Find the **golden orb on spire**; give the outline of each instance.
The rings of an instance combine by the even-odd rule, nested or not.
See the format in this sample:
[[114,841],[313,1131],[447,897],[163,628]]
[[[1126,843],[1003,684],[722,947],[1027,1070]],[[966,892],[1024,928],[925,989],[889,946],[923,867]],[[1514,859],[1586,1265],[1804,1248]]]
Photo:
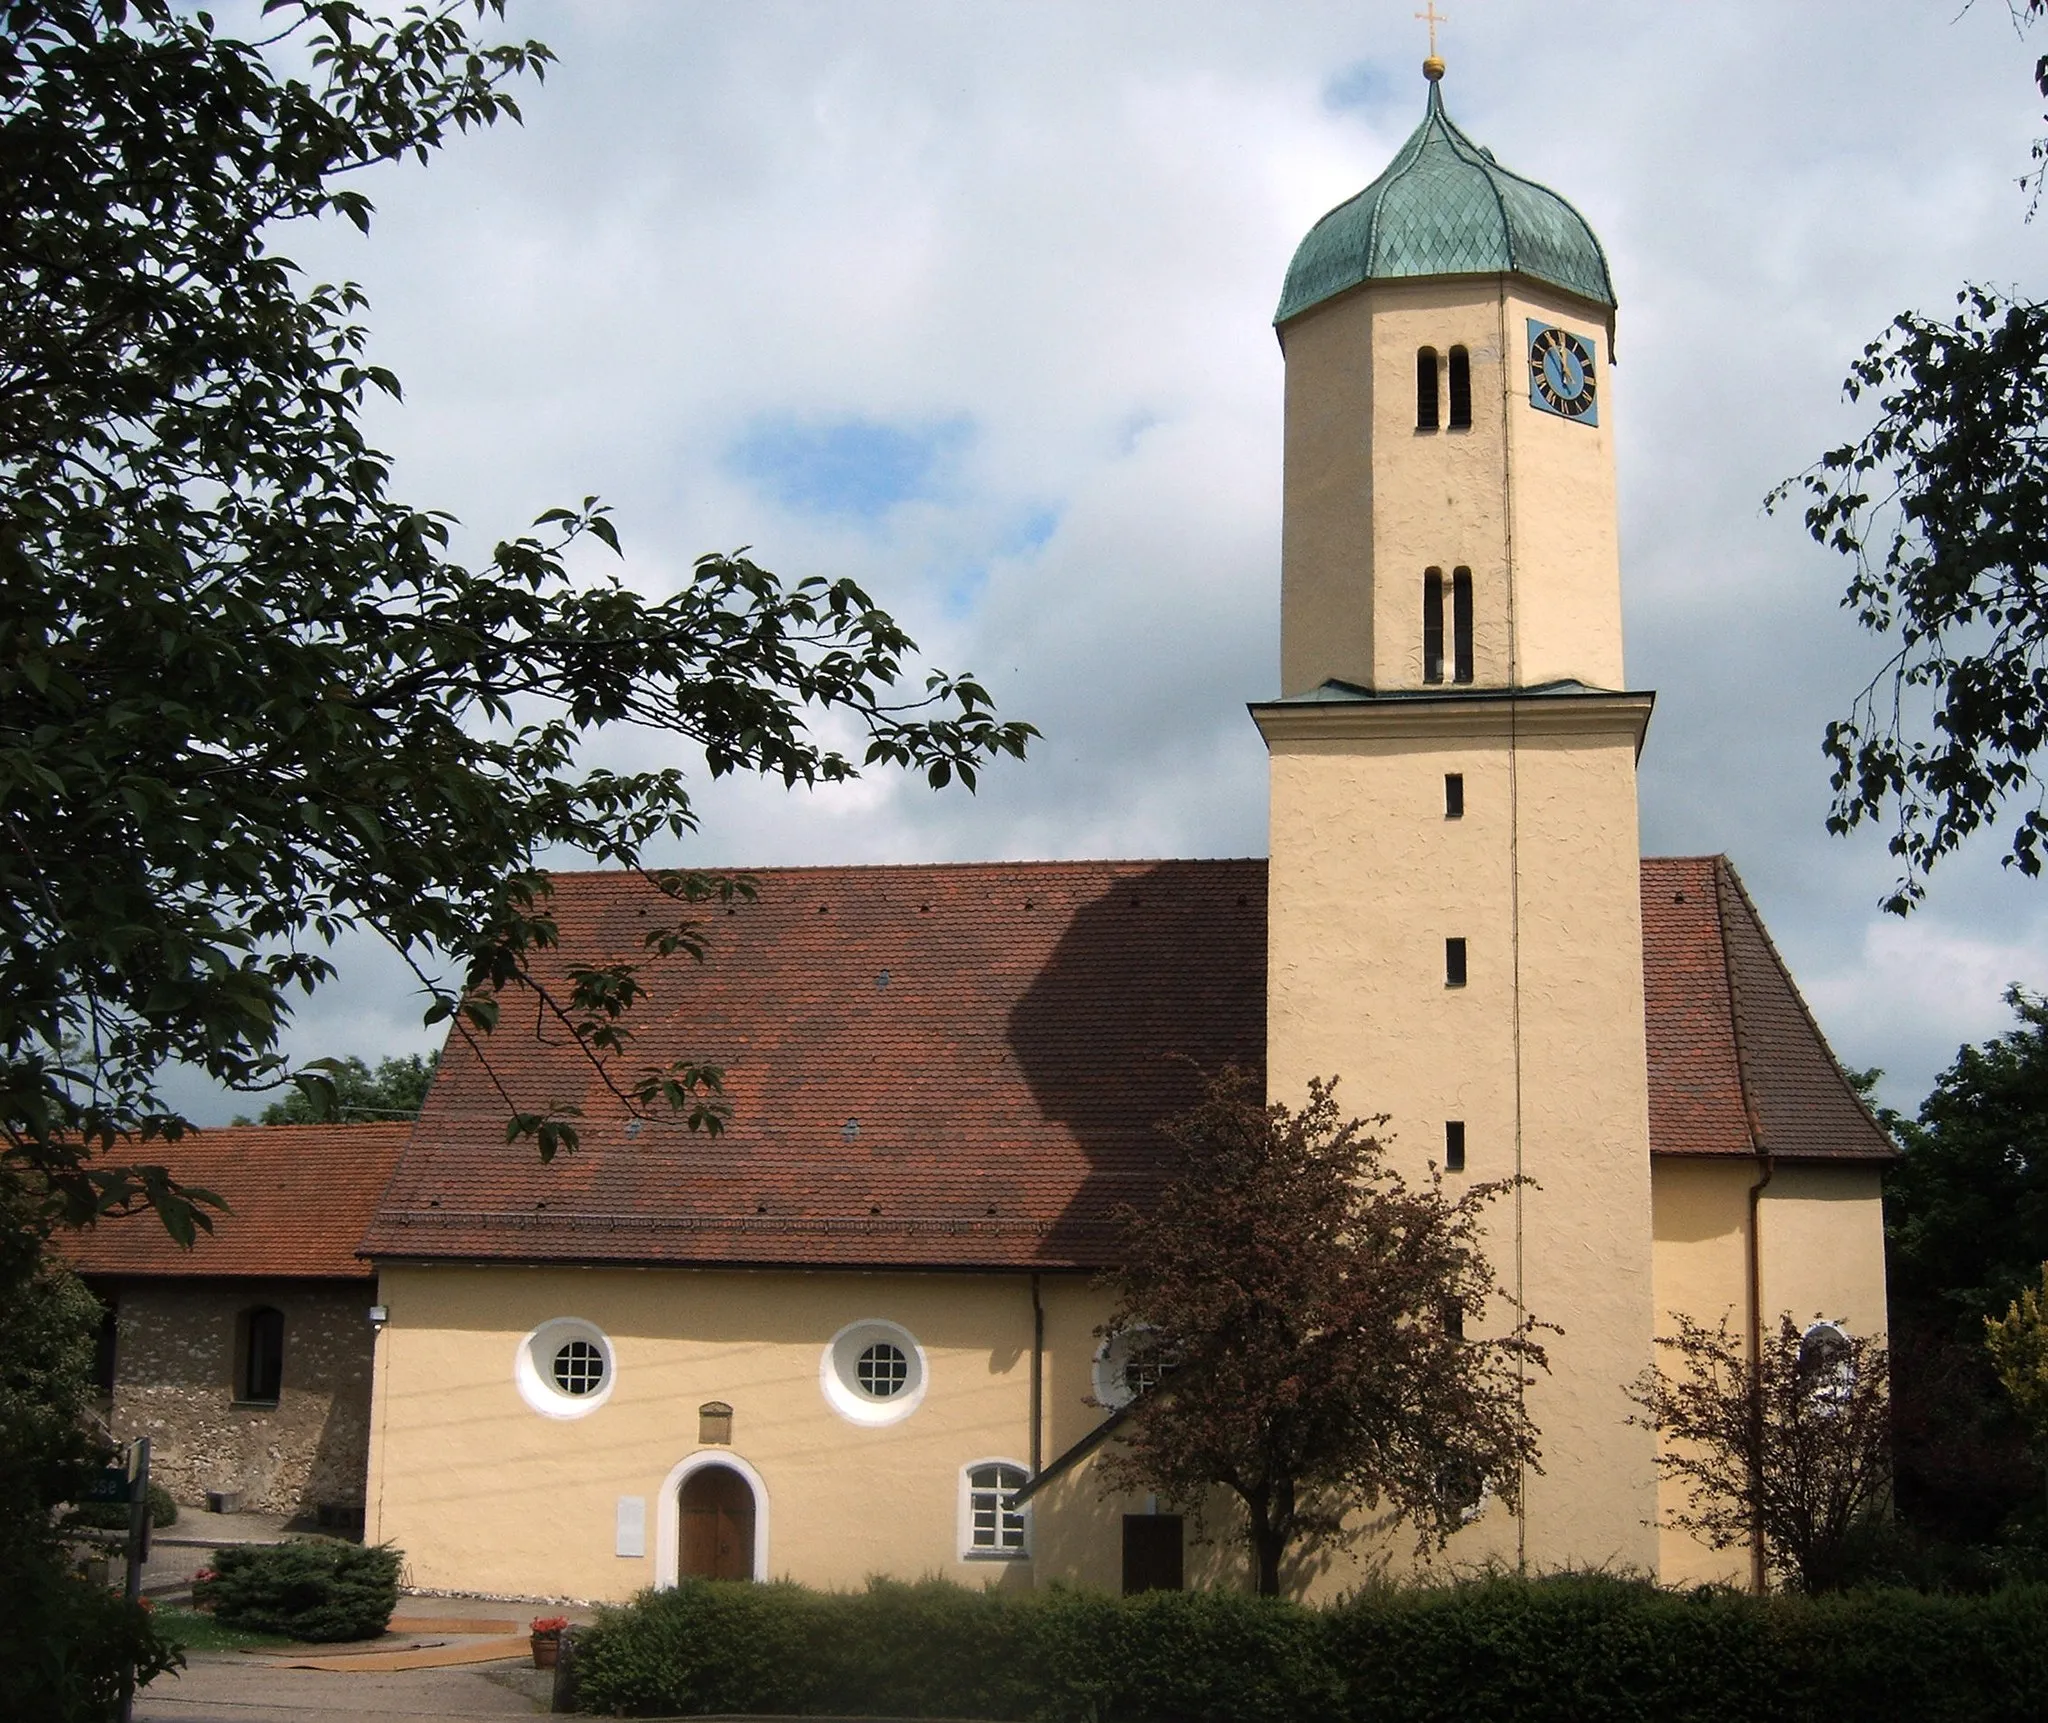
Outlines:
[[1426,21],[1429,33],[1429,53],[1423,64],[1424,77],[1432,83],[1440,82],[1444,74],[1445,62],[1438,56],[1436,34],[1438,24],[1449,21],[1445,15],[1436,12],[1433,0],[1427,0],[1425,11],[1414,14],[1418,21]]

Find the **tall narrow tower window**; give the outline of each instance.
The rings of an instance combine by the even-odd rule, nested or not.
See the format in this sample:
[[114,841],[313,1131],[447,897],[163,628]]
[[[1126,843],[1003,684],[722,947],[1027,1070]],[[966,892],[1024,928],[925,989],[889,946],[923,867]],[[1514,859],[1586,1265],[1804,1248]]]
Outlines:
[[1445,986],[1450,987],[1464,987],[1467,983],[1467,941],[1462,936],[1445,939]]
[[1417,430],[1436,431],[1440,423],[1439,388],[1439,355],[1433,347],[1423,347],[1418,351],[1416,365],[1417,397]]
[[1461,819],[1464,814],[1464,779],[1461,773],[1445,774],[1445,819]]
[[1445,1168],[1451,1172],[1463,1172],[1466,1167],[1466,1128],[1463,1120],[1453,1120],[1445,1122]]
[[1448,353],[1449,409],[1448,426],[1452,429],[1469,429],[1472,422],[1472,402],[1469,355],[1467,349],[1461,346],[1453,346]]
[[[1462,567],[1455,570],[1453,576],[1454,682],[1471,683],[1474,679],[1473,638],[1473,588],[1470,570]],[[1441,639],[1439,635],[1439,674],[1436,680],[1441,680]]]
[[1440,569],[1432,568],[1425,572],[1423,603],[1423,681],[1435,685],[1444,681],[1444,583]]

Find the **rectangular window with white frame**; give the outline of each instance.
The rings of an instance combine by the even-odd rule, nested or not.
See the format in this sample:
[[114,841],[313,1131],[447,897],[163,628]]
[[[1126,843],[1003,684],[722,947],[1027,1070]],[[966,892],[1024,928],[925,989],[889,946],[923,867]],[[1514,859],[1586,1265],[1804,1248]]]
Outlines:
[[1030,1507],[1014,1505],[1012,1497],[1027,1484],[1028,1470],[1014,1461],[996,1459],[973,1463],[961,1469],[960,1548],[963,1560],[1028,1560]]

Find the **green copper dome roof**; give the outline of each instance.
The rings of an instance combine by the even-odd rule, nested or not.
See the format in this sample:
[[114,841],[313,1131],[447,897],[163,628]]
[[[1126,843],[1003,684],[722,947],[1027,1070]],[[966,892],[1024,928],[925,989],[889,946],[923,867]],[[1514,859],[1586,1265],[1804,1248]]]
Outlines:
[[1381,175],[1364,190],[1323,217],[1302,241],[1289,267],[1276,325],[1367,280],[1516,271],[1612,307],[1615,299],[1604,252],[1586,221],[1571,205],[1543,186],[1503,168],[1445,114],[1438,82],[1431,81],[1425,118]]

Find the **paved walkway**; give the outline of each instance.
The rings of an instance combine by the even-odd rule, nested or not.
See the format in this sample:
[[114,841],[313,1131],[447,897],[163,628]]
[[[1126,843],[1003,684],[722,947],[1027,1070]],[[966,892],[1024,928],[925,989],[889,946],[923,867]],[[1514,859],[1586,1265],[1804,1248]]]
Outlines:
[[[344,1715],[358,1723],[390,1723],[428,1717],[462,1723],[544,1714],[549,1710],[553,1672],[533,1670],[523,1631],[534,1614],[564,1614],[587,1620],[592,1611],[478,1598],[404,1596],[384,1641],[346,1647],[301,1648],[291,1652],[194,1653],[185,1672],[160,1678],[137,1696],[137,1723],[334,1723]],[[489,1658],[445,1667],[447,1658]],[[430,1666],[403,1668],[391,1666],[409,1661]]]
[[183,1675],[161,1677],[138,1695],[135,1712],[138,1723],[333,1723],[345,1716],[359,1723],[399,1723],[400,1719],[437,1718],[446,1723],[475,1723],[547,1713],[553,1676],[516,1661],[457,1668],[368,1673],[279,1668],[251,1655],[195,1654]]

